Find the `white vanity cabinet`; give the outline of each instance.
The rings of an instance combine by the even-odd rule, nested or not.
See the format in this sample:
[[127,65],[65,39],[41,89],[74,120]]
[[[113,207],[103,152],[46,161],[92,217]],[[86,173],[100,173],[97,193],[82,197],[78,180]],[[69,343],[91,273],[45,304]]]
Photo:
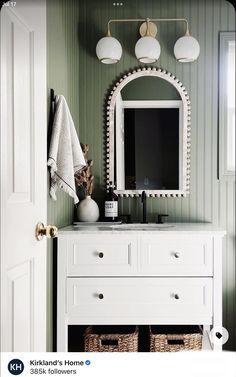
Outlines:
[[153,324],[194,325],[198,324],[204,326],[204,338],[203,347],[210,345],[208,334],[212,326],[222,326],[222,239],[225,232],[209,224],[195,224],[173,224],[174,227],[139,230],[120,229],[107,226],[85,227],[77,228],[72,226],[60,230],[58,237],[57,335],[57,351],[68,351],[68,325],[106,325]]

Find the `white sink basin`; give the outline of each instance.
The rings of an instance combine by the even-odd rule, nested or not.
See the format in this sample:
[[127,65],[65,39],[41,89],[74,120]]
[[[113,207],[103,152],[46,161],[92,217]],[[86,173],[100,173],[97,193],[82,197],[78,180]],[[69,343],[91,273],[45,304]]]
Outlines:
[[125,224],[113,225],[112,228],[116,230],[155,230],[159,230],[167,228],[174,227],[174,225],[172,224],[165,224],[147,223],[144,224],[140,223],[132,223],[130,224]]

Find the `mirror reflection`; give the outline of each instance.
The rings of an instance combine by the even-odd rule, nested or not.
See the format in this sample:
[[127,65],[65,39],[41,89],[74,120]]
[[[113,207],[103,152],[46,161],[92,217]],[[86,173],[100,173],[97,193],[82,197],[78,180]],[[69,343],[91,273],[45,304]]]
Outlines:
[[182,118],[182,102],[179,94],[175,87],[165,80],[158,77],[140,77],[127,84],[121,91],[117,97],[116,102],[116,178],[118,190],[165,190],[178,189],[180,185],[180,177],[179,154],[180,148],[181,130],[180,126]]
[[[138,108],[128,108],[124,109],[124,139],[125,189],[140,190],[155,190],[159,189],[163,190],[176,189],[179,185],[179,108],[142,108],[140,104]],[[119,187],[121,182],[119,181]]]

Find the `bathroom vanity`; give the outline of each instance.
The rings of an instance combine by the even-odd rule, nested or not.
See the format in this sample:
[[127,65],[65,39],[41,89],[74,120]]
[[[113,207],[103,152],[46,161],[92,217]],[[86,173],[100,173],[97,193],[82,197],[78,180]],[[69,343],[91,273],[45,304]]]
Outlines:
[[222,326],[222,241],[225,231],[207,223],[171,224],[124,224],[109,226],[71,226],[61,229],[58,236],[57,336],[57,351],[68,351],[68,325],[126,325],[135,324],[140,325],[163,324],[183,325],[193,324],[202,325],[204,330],[203,343],[203,349],[217,348],[210,342],[209,332],[212,326]]

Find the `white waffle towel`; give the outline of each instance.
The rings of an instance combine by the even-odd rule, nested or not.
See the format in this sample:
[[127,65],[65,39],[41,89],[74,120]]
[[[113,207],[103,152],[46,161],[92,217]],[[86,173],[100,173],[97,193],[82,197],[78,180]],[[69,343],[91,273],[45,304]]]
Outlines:
[[74,174],[86,166],[86,164],[80,144],[68,106],[65,99],[61,94],[55,98],[55,112],[52,130],[48,162],[48,166],[50,167],[51,179],[50,195],[56,201],[56,191],[58,187],[62,189],[72,197],[74,198],[74,202],[75,204],[79,202],[76,192]]

